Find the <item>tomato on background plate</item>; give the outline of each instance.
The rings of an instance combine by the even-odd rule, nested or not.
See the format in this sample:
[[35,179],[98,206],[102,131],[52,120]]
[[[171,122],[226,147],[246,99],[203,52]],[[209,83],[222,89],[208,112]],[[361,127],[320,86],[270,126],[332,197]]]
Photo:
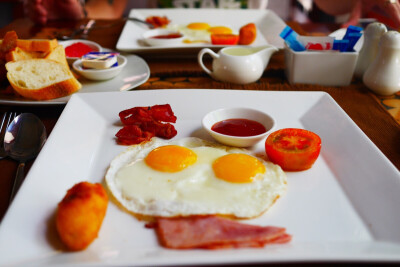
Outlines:
[[321,140],[318,135],[308,130],[292,128],[285,128],[271,133],[266,140],[265,145],[266,153],[271,162],[279,165],[284,171],[299,171],[311,168],[319,155],[321,147]]
[[214,45],[234,45],[238,44],[239,38],[239,36],[234,34],[211,34],[211,43]]

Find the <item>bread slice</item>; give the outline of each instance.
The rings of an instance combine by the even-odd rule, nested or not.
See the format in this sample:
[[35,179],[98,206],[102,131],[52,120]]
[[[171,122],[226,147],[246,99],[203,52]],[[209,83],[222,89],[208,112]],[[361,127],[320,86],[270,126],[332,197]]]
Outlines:
[[46,53],[50,52],[58,45],[58,41],[55,39],[50,40],[46,39],[18,39],[17,42],[17,47],[29,52],[44,52]]
[[53,50],[47,53],[45,52],[26,51],[18,47],[17,47],[13,50],[7,53],[5,57],[7,62],[12,61],[16,61],[28,59],[41,58],[47,59],[51,60],[56,61],[67,66],[69,69],[68,61],[67,63],[64,46],[60,45],[57,45]]
[[7,53],[6,52],[5,58],[7,62],[11,61],[15,61],[27,59],[38,58],[42,58],[46,57],[48,53],[42,52],[29,52],[22,49],[18,47],[15,48],[15,49]]
[[8,80],[15,91],[23,97],[39,100],[47,100],[61,97],[69,95],[79,90],[82,86],[72,74],[68,67],[58,62],[47,59],[28,59],[12,62],[8,62],[6,65]]
[[69,65],[67,61],[64,47],[61,45],[57,45],[53,50],[44,57],[46,59],[52,60],[60,63],[64,65],[69,69]]

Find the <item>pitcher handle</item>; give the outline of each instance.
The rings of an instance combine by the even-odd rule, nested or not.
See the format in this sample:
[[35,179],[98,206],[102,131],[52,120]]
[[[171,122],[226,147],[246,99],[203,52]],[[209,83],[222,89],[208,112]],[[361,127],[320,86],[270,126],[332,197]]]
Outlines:
[[215,52],[208,48],[204,48],[199,52],[198,57],[198,62],[201,67],[205,72],[211,76],[212,76],[212,72],[205,66],[203,62],[203,58],[204,54],[208,53],[209,54],[215,59],[219,58],[219,55],[215,53]]

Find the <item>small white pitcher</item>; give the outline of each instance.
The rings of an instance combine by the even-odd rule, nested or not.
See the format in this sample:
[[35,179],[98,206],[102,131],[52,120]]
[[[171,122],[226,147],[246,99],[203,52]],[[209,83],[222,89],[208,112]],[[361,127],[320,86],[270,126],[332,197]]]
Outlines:
[[[279,50],[271,45],[263,45],[265,46],[253,47],[242,47],[240,46],[226,47],[220,50],[218,54],[207,48],[201,50],[198,55],[198,61],[202,69],[213,78],[220,81],[241,84],[245,84],[255,82],[261,77],[269,62],[271,55]],[[210,54],[213,59],[212,66],[212,71],[205,66],[203,62],[203,58],[204,54]]]

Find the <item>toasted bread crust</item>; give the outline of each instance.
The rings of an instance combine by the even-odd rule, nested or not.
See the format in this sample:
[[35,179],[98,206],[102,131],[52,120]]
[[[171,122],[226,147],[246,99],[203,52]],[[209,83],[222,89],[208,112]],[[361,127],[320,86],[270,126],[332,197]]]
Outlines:
[[18,39],[17,42],[17,47],[29,52],[49,52],[53,50],[58,44],[58,41],[55,39],[50,40],[44,39],[34,39],[30,40]]
[[15,48],[15,49],[5,54],[5,58],[7,62],[13,61],[17,61],[22,60],[36,58],[44,58],[48,56],[48,53],[42,52],[29,52],[22,49],[18,47]]
[[69,95],[77,91],[82,87],[80,83],[76,79],[72,77],[69,79],[38,89],[31,89],[23,88],[13,83],[12,79],[7,72],[7,77],[11,85],[16,92],[22,96],[28,98],[36,100],[48,100],[65,96]]

